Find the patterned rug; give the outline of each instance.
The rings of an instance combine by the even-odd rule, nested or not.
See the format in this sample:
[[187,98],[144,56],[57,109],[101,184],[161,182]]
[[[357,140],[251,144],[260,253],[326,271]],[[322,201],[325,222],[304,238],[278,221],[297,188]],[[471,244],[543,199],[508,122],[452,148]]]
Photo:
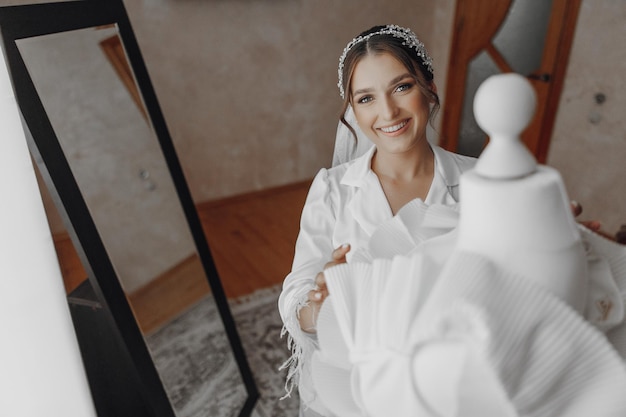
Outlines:
[[[245,398],[245,390],[213,300],[209,295],[177,318],[148,336],[147,342],[178,417],[237,417]],[[242,298],[229,301],[247,357],[260,393],[260,397],[253,413],[254,417],[296,417],[298,413],[298,394],[283,400],[279,400],[284,394],[285,371],[278,371],[279,366],[289,357],[285,338],[280,338],[282,323],[276,306],[280,287],[271,287]]]

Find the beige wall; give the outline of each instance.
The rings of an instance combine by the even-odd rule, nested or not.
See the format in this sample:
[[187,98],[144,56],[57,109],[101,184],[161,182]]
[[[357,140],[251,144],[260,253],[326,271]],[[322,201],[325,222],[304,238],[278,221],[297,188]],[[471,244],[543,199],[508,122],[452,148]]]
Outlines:
[[[340,104],[335,84],[337,58],[346,42],[361,30],[378,23],[395,23],[412,27],[428,46],[435,60],[436,76],[441,97],[445,96],[445,84],[455,0],[338,1],[322,0],[216,0],[124,0],[195,200],[200,202],[312,178],[319,168],[330,164],[337,114]],[[626,68],[626,49],[622,46],[626,35],[626,2],[622,0],[583,0],[548,163],[561,171],[570,196],[583,204],[586,218],[600,218],[611,232],[626,220],[626,209],[624,171],[626,122],[624,116],[626,90],[622,78]],[[595,105],[594,95],[601,91],[608,99],[603,105]],[[27,0],[0,0],[0,5],[31,2]]]
[[[548,164],[557,168],[564,178],[570,196],[582,203],[584,211],[581,217],[601,220],[607,231],[615,232],[621,224],[626,224],[626,87],[624,80],[626,72],[626,0],[583,0],[559,109],[548,159]],[[594,98],[597,93],[606,95],[606,102],[598,106]]]
[[[208,2],[138,1],[126,0],[126,4],[174,140],[181,156],[194,198],[199,202],[306,179],[330,162],[339,101],[335,87],[337,58],[346,42],[360,31],[375,24],[391,22],[412,27],[428,46],[435,60],[440,97],[445,97],[445,83],[455,1],[321,1],[317,0]],[[585,209],[584,217],[601,219],[609,231],[615,231],[626,218],[626,206],[623,162],[626,155],[624,111],[626,92],[621,79],[626,69],[626,54],[621,41],[626,38],[626,2],[619,0],[583,0],[570,63],[548,162],[562,172],[570,197],[580,200]],[[607,102],[601,106],[595,105],[594,96],[599,91],[607,95]],[[589,119],[595,111],[601,121],[594,125]]]
[[437,69],[445,69],[449,31],[454,2],[450,0],[434,2],[409,0],[383,1],[350,0],[346,1],[316,0],[252,1],[127,1],[125,3],[172,136],[182,160],[194,199],[199,202],[309,179],[322,167],[330,164],[338,113],[341,103],[336,87],[338,58],[347,42],[359,32],[376,24],[394,23],[412,27],[427,45],[431,45]]

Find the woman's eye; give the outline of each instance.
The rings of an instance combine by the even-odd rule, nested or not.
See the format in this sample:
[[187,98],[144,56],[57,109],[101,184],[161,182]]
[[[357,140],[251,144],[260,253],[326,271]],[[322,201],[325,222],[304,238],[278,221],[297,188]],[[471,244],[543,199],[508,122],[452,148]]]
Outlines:
[[396,88],[396,91],[401,92],[408,90],[414,85],[410,83],[405,83],[400,85]]
[[358,97],[357,103],[362,104],[368,103],[374,99],[370,96],[364,96],[359,98]]

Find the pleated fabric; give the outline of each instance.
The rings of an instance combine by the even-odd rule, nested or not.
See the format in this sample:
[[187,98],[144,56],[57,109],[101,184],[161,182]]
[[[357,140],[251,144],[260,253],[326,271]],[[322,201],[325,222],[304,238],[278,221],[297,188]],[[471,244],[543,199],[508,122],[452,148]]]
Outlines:
[[322,401],[337,415],[394,416],[416,415],[433,416],[483,416],[487,415],[547,417],[560,416],[626,416],[626,368],[618,350],[601,330],[549,292],[525,279],[497,267],[486,259],[474,254],[455,251],[443,267],[423,253],[374,261],[370,264],[341,265],[325,271],[330,294],[320,314],[318,329],[320,349],[313,356],[313,380]]

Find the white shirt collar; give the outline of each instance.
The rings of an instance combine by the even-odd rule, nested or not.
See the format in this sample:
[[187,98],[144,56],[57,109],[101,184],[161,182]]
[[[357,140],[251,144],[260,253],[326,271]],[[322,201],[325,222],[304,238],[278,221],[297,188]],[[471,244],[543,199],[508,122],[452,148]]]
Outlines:
[[[433,186],[440,180],[436,177],[439,176],[452,198],[452,202],[458,202],[458,187],[462,170],[456,162],[453,154],[435,145],[431,145],[435,158],[435,164],[436,174],[433,180]],[[350,162],[348,167],[341,181],[341,184],[358,187],[362,187],[369,175],[375,175],[371,168],[371,161],[376,149],[374,145],[366,153]]]

